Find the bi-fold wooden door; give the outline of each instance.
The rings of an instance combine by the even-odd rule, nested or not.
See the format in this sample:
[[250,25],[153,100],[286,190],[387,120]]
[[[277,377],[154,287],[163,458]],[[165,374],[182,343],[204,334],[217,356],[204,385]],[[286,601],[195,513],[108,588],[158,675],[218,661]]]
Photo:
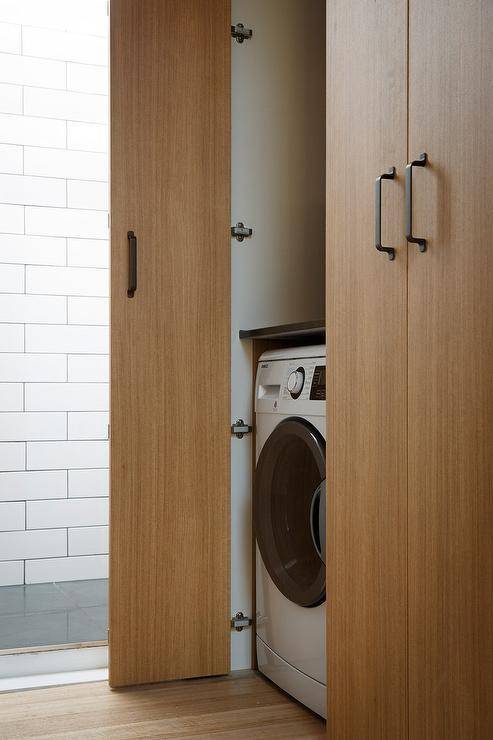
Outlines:
[[[336,740],[486,740],[493,735],[493,236],[491,223],[493,152],[493,4],[487,0],[436,2],[417,0],[389,3],[371,0],[334,1],[328,4],[328,152],[327,223],[328,505],[328,735]],[[382,181],[382,244],[395,247],[394,261],[375,249],[372,234],[374,180],[393,165],[397,176]],[[426,152],[426,165],[411,168],[412,197],[404,198],[403,168]],[[403,237],[411,224],[410,242]],[[412,207],[412,223],[404,208]]]
[[[111,0],[111,504],[110,527],[110,684],[116,686],[223,673],[230,670],[229,647],[230,494],[229,475],[230,437],[230,12],[228,0]],[[130,272],[137,254],[136,290],[128,292],[136,276]]]

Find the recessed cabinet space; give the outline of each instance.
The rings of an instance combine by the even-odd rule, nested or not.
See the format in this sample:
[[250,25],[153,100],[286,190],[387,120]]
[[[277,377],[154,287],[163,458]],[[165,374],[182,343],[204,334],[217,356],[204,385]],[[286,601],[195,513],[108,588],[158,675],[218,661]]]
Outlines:
[[[334,740],[486,740],[493,736],[493,544],[493,382],[493,251],[491,247],[493,76],[493,4],[486,1],[370,0],[111,0],[111,347],[110,684],[117,686],[223,674],[255,665],[255,626],[232,630],[232,615],[255,619],[255,534],[252,530],[252,492],[255,464],[254,376],[259,355],[266,350],[308,344],[318,329],[326,331],[326,360],[314,364],[326,387],[326,629],[328,737]],[[244,436],[231,433],[237,419]],[[289,325],[280,339],[278,326]]]

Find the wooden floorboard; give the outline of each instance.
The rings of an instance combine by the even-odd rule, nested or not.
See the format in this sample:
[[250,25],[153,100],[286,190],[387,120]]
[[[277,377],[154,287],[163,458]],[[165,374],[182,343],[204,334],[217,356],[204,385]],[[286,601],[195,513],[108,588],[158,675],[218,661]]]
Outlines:
[[294,739],[313,740],[325,738],[325,723],[288,697],[260,675],[247,671],[224,677],[181,681],[142,687],[111,690],[106,682],[74,685],[0,695],[0,736],[2,740],[59,738],[65,740],[152,740],[173,738],[203,740],[209,738],[217,740]]

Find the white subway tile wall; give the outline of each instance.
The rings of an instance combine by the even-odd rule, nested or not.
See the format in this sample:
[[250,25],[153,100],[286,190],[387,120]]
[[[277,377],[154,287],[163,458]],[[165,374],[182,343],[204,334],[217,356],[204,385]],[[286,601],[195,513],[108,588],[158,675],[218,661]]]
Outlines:
[[0,586],[107,577],[108,563],[109,286],[108,167],[108,29],[107,0],[2,0],[0,7]]

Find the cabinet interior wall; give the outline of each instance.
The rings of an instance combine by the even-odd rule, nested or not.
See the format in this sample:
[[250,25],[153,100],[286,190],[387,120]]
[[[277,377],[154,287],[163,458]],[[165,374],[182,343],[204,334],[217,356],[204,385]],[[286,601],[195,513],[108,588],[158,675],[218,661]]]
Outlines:
[[[321,319],[325,312],[324,257],[325,247],[325,0],[232,0],[232,26],[239,22],[253,30],[253,37],[241,44],[232,41],[232,202],[231,225],[241,222],[253,229],[253,236],[241,242],[232,239],[232,323],[232,418],[253,422],[252,385],[258,348],[237,337],[241,329]],[[231,545],[232,567],[232,614],[240,610],[250,615],[254,612],[253,588],[251,505],[254,434],[241,439],[232,438],[231,448],[232,522]],[[250,668],[252,657],[252,629],[232,636],[232,669]]]

